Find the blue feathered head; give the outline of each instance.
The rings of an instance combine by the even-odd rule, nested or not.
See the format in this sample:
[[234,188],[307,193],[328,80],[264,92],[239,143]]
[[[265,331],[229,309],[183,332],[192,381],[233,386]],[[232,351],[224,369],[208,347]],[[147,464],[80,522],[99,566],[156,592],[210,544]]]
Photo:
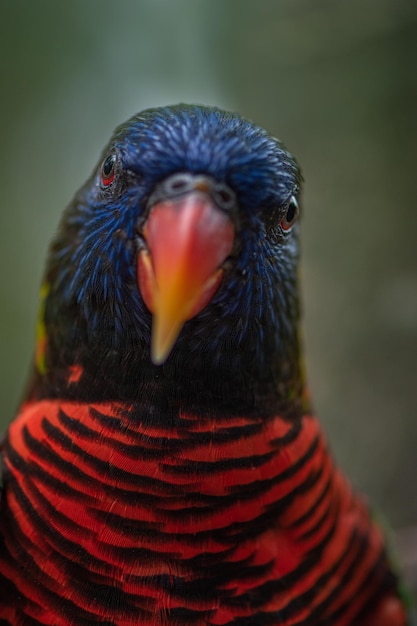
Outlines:
[[[78,395],[134,399],[147,390],[155,402],[164,384],[178,403],[204,409],[205,405],[258,407],[259,399],[285,403],[300,383],[298,332],[299,309],[297,288],[298,222],[301,177],[296,162],[279,141],[260,128],[237,115],[209,107],[181,105],[144,111],[117,128],[93,173],[67,209],[49,254],[42,319],[43,366],[37,376],[37,395],[58,393],[71,395],[76,385]],[[75,379],[68,374],[76,367],[82,373]]]

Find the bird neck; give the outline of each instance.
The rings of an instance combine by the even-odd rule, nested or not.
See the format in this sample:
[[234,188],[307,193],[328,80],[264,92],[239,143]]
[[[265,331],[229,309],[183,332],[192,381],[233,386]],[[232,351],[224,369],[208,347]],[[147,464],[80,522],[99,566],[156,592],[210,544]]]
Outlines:
[[[91,333],[91,329],[70,311],[59,310],[60,326],[54,323],[55,315],[44,322],[44,305],[42,305],[38,330],[38,345],[34,372],[26,399],[62,398],[84,402],[124,402],[130,405],[141,404],[145,413],[149,409],[162,420],[175,418],[183,410],[191,414],[225,417],[238,415],[264,417],[279,415],[287,417],[300,416],[308,410],[299,326],[298,305],[293,316],[285,315],[282,320],[274,318],[278,305],[257,323],[253,323],[236,337],[236,331],[242,322],[234,318],[223,318],[220,331],[214,327],[209,330],[210,342],[199,339],[201,329],[197,321],[185,336],[180,337],[172,353],[163,365],[152,365],[149,353],[149,337],[133,339],[125,334],[112,345],[110,334]],[[45,293],[43,302],[55,311],[56,301]],[[290,318],[292,323],[283,323]]]
[[161,420],[175,420],[182,410],[198,416],[216,416],[222,418],[238,415],[264,417],[279,415],[290,418],[301,415],[309,410],[309,402],[305,391],[304,370],[297,348],[285,358],[272,358],[266,367],[244,351],[237,351],[211,363],[206,359],[191,359],[181,358],[181,365],[174,358],[162,366],[152,365],[147,354],[142,355],[110,353],[97,345],[95,349],[80,353],[77,359],[65,356],[51,368],[41,371],[35,367],[34,372],[26,399],[60,398],[85,402],[124,402],[130,405],[141,405],[144,413],[149,410]]

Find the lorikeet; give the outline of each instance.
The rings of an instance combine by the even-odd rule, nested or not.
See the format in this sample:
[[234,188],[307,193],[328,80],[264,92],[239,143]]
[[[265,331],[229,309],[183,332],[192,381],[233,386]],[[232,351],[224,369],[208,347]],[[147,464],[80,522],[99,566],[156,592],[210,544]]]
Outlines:
[[42,297],[35,365],[25,400],[2,445],[3,488],[0,515],[0,624],[18,625],[195,626],[405,626],[407,620],[381,534],[366,505],[335,466],[306,392],[299,332],[299,299],[297,277],[301,174],[295,161],[279,141],[241,117],[213,108],[183,105],[143,111],[116,130],[96,169],[68,207],[49,253]]

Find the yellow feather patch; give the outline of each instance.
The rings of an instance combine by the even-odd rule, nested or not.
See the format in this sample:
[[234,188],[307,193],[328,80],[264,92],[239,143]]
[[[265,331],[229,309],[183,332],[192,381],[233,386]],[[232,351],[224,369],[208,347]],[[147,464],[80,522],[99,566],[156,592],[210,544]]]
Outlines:
[[47,370],[46,365],[46,356],[47,336],[44,318],[46,302],[46,299],[49,293],[49,284],[46,283],[42,285],[40,292],[40,305],[36,329],[36,345],[35,360],[36,366],[40,374],[45,374]]

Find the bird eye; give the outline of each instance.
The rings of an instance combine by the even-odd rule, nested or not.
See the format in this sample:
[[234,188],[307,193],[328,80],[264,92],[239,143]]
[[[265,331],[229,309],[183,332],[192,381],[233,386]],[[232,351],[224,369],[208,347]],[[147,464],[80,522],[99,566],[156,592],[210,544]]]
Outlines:
[[113,181],[115,177],[115,171],[116,155],[112,154],[105,159],[102,165],[101,170],[101,181],[103,186],[109,186]]
[[285,215],[282,219],[280,223],[281,227],[284,232],[288,232],[291,230],[297,219],[299,214],[299,209],[298,204],[296,198],[292,196],[288,205]]

